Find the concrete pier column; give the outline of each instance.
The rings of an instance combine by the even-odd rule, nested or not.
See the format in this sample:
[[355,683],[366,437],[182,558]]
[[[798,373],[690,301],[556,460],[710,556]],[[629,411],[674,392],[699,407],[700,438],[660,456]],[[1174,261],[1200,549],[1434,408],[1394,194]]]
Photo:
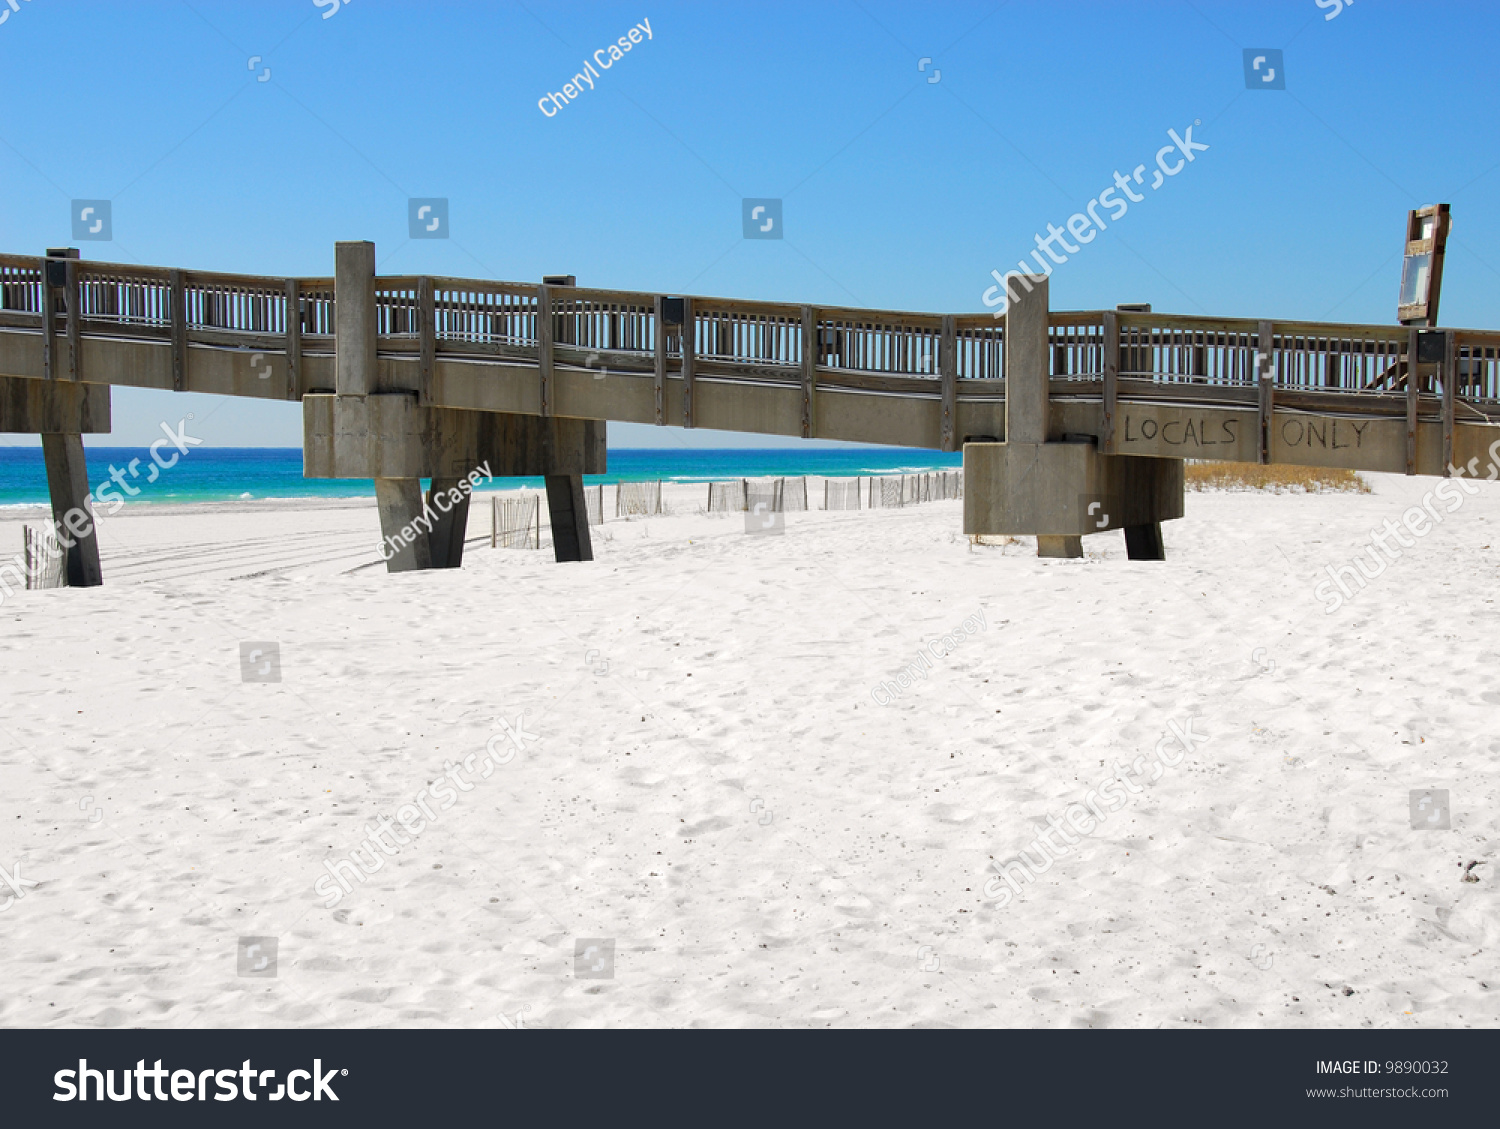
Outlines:
[[[556,371],[549,361],[553,344],[570,345],[577,337],[571,312],[543,318],[538,351],[542,373],[539,414],[446,407],[431,401],[442,398],[445,360],[435,353],[435,340],[428,336],[420,363],[393,354],[382,367],[377,351],[379,316],[375,247],[370,242],[338,242],[335,249],[335,388],[302,394],[304,477],[374,479],[388,571],[461,567],[470,501],[466,490],[444,511],[458,483],[496,477],[545,476],[557,561],[593,560],[581,476],[607,471],[605,421],[553,414],[554,400],[579,397],[579,382],[591,379],[574,371]],[[547,287],[573,286],[571,275],[547,278]],[[423,496],[421,480],[431,479],[431,491]],[[435,332],[429,321],[423,334]]]
[[1074,559],[1083,557],[1082,539],[1081,535],[1037,535],[1037,556],[1043,558],[1055,558]]
[[1126,526],[1124,530],[1128,560],[1166,560],[1160,522],[1151,522],[1143,524]]
[[418,478],[378,478],[374,479],[384,547],[381,554],[386,556],[388,573],[426,569],[432,566],[429,536],[423,516],[423,496]]
[[1183,516],[1184,471],[1178,458],[1100,454],[1099,437],[1109,432],[1108,405],[1073,400],[1061,405],[1054,423],[1050,401],[1048,284],[1044,277],[1013,278],[1004,329],[1005,441],[979,440],[964,443],[964,532],[973,535],[1036,536],[1038,557],[1082,558],[1082,536],[1124,529],[1131,559],[1164,559],[1159,522]]
[[[433,478],[426,498],[428,511],[434,523],[428,539],[431,568],[461,568],[471,494],[460,490],[461,499],[450,505],[446,495],[457,489],[460,478]],[[440,497],[449,507],[446,512],[436,503]]]
[[377,389],[377,316],[375,282],[375,244],[365,241],[336,242],[335,251],[335,284],[336,392],[342,396],[365,396]]
[[[1048,332],[1049,328],[1049,300],[1048,277],[1029,276],[1015,285],[1015,298],[1008,304],[1003,339],[1005,385],[1005,443],[1014,445],[1047,443],[1048,438],[1050,406]],[[1037,535],[1037,556],[1045,558],[1081,558],[1083,554],[1081,535]]]
[[1044,275],[1016,279],[1015,297],[1007,307],[1003,336],[1005,391],[1005,443],[1044,443],[1048,441],[1049,418],[1049,299],[1048,280]]
[[65,547],[67,584],[71,587],[99,586],[103,583],[94,518],[86,500],[90,492],[82,436],[77,433],[41,433],[42,443],[54,525],[59,543]]
[[556,562],[593,560],[582,476],[577,474],[547,474],[545,478],[546,489]]

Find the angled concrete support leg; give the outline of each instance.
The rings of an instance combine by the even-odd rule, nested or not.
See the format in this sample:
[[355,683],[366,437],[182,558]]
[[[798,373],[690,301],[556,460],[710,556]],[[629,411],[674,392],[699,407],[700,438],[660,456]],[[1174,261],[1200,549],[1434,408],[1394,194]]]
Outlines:
[[[420,478],[377,478],[375,483],[382,534],[386,540],[382,553],[387,556],[388,573],[431,568],[428,532],[424,523],[417,522],[423,515],[423,500]],[[410,541],[398,547],[393,539],[409,537]]]
[[[431,568],[461,568],[470,499],[470,493],[457,490],[460,479],[433,478],[427,497],[427,508],[434,518],[434,526],[428,538]],[[450,504],[451,492],[458,492],[461,500]],[[437,505],[439,498],[444,505]],[[445,513],[443,506],[450,506]]]
[[1126,526],[1124,530],[1128,560],[1166,560],[1160,521],[1143,524]]
[[[85,455],[81,435],[76,433],[42,433],[42,443],[54,524],[60,544],[72,541],[72,546],[65,548],[67,585],[71,587],[97,586],[103,584],[94,518],[86,502],[89,492]],[[83,518],[75,516],[70,524],[67,519],[76,510]]]
[[1056,535],[1038,535],[1037,540],[1037,556],[1044,558],[1083,558],[1082,536]]
[[545,480],[555,557],[558,562],[592,560],[591,541],[581,475],[550,475],[545,475]]

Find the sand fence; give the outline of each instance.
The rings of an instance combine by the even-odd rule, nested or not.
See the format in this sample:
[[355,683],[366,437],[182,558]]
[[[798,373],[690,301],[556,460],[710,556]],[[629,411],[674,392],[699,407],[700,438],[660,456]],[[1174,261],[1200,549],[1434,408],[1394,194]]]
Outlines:
[[492,496],[492,548],[502,547],[540,549],[540,494],[524,493],[510,496]]
[[67,587],[66,568],[66,554],[50,527],[36,527],[26,524],[23,528],[23,564],[25,579],[25,588],[29,590]]
[[[865,476],[823,480],[823,510],[857,510],[865,508],[898,508],[933,501],[962,498],[962,471],[939,472],[892,476]],[[751,512],[772,513],[801,512],[812,510],[808,476],[745,478],[708,483],[707,513]],[[527,493],[509,497],[492,497],[492,547],[540,548],[540,495]],[[659,515],[665,513],[662,480],[616,483],[615,517]],[[605,524],[605,484],[585,486],[583,492],[589,526]]]
[[[927,502],[962,498],[962,471],[940,472],[908,475],[859,477],[844,479],[824,478],[823,510],[856,510],[864,508],[897,508]],[[807,478],[743,479],[709,483],[708,512],[789,512],[810,510]]]
[[[492,496],[492,547],[540,549],[540,493],[518,492],[513,494]],[[662,484],[658,481],[617,483],[615,511],[617,517],[663,514]],[[605,483],[583,487],[588,526],[602,526],[605,521]]]
[[622,482],[617,485],[616,517],[663,514],[661,480],[644,482]]

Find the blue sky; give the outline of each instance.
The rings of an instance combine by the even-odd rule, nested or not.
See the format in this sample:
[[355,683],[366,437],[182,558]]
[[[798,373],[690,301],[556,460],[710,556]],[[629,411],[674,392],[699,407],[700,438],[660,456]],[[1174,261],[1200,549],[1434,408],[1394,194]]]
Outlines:
[[[1051,276],[1054,309],[1098,308],[1139,301],[1170,312],[1393,323],[1405,210],[1437,200],[1453,204],[1441,322],[1493,328],[1500,277],[1500,154],[1494,146],[1500,87],[1492,77],[1500,7],[1491,2],[1391,3],[1340,0],[928,3],[591,4],[277,0],[20,0],[0,31],[9,112],[0,119],[0,250],[22,254],[71,243],[87,258],[277,275],[331,274],[335,240],[373,239],[381,271],[532,280],[572,272],[583,285],[929,311],[979,311],[991,269],[1007,269],[1122,173],[1153,162],[1172,129],[1210,147],[1063,264]],[[148,441],[162,420],[194,411],[213,445],[299,445],[299,407],[115,389],[115,446]],[[647,20],[652,33],[551,118],[536,103],[582,69],[585,59]],[[612,446],[725,445],[726,435],[611,424]],[[77,243],[70,236],[73,198],[110,199],[114,240]],[[448,197],[452,238],[409,240],[407,199]],[[741,198],[782,198],[784,240],[744,239]],[[1246,89],[1244,48],[1282,49],[1286,90]]]

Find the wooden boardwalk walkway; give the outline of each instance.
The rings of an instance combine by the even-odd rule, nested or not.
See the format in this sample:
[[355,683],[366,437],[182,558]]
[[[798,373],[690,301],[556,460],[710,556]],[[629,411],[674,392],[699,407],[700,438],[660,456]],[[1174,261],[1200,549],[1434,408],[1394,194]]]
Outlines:
[[[383,276],[373,282],[381,384],[412,391],[424,407],[622,421],[957,450],[968,437],[1004,438],[1005,321],[983,313],[950,315],[854,309],[440,277]],[[1462,439],[1468,427],[1500,421],[1500,332],[1183,316],[1121,311],[1050,312],[1048,375],[1059,430],[1096,435],[1103,452],[1312,465],[1434,474],[1489,447]],[[0,375],[295,400],[336,390],[334,278],[274,278],[0,255]]]
[[[1183,460],[1222,460],[1431,475],[1493,475],[1500,462],[1500,332],[1178,316],[1139,310],[1051,311],[1043,277],[1002,316],[885,311],[583,288],[569,275],[534,284],[423,276],[377,276],[373,243],[337,243],[334,278],[275,278],[84,262],[70,249],[39,257],[0,256],[0,430],[42,433],[56,523],[90,504],[81,434],[109,431],[110,385],[301,401],[306,476],[374,479],[391,570],[460,566],[468,508],[467,476],[544,475],[558,560],[592,559],[582,475],[605,471],[607,421],[964,451],[966,533],[1035,534],[1042,555],[1081,556],[1081,536],[1123,528],[1132,559],[1161,559],[1161,522],[1183,516]],[[91,536],[68,558],[70,584],[98,583],[98,556]]]

